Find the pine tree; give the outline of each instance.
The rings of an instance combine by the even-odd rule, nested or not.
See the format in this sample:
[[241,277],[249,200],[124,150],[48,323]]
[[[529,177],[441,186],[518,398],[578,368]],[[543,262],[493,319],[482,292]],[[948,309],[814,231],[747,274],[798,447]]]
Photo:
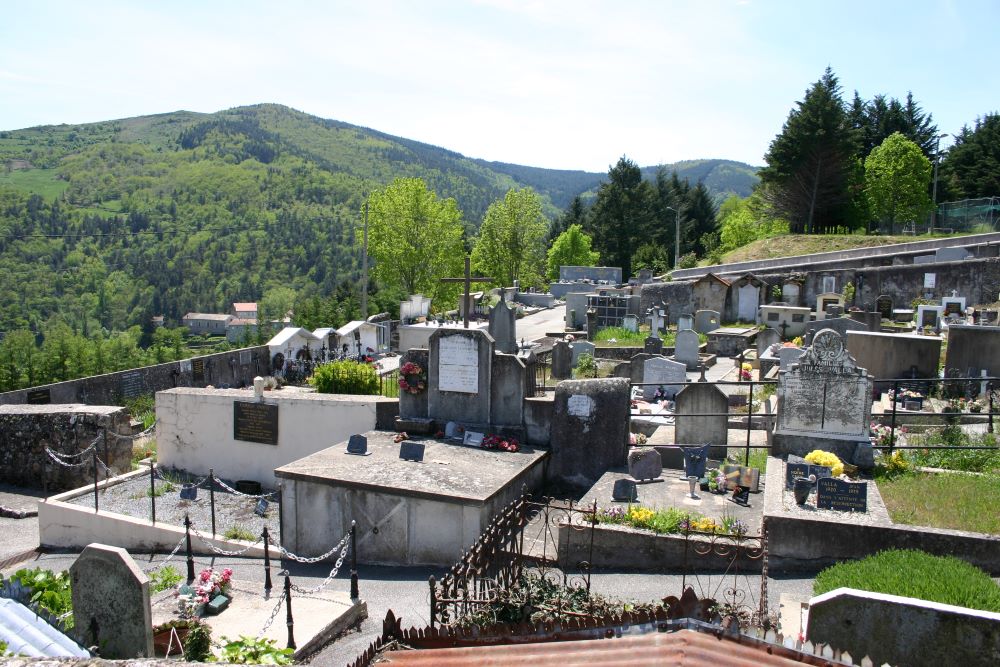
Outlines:
[[948,196],[955,199],[985,197],[994,197],[1000,195],[1000,114],[991,113],[976,121],[974,128],[964,127],[956,137],[956,142],[948,151],[940,167],[942,179],[947,185]]
[[623,156],[614,167],[609,170],[608,181],[601,185],[591,212],[586,231],[593,236],[595,248],[608,266],[621,266],[624,276],[630,276],[632,255],[640,240],[646,237],[654,220],[653,201],[654,193],[649,183],[642,180],[640,169],[634,162]]

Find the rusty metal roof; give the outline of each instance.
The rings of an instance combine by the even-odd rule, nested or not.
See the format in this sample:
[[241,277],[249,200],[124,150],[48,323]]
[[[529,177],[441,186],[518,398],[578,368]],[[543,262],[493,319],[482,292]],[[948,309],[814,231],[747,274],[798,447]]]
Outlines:
[[606,665],[707,667],[753,665],[778,666],[844,664],[771,644],[713,633],[684,629],[674,632],[660,632],[610,639],[437,649],[388,651],[382,654],[379,663],[412,667],[427,665],[432,667],[521,665],[570,667],[574,665]]

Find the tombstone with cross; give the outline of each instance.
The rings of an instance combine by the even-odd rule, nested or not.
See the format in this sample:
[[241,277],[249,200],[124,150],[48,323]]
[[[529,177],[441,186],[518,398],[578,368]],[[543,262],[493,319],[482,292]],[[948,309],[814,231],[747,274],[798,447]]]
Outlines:
[[494,282],[494,278],[481,276],[475,277],[471,277],[471,261],[469,256],[465,256],[465,266],[464,277],[460,278],[442,278],[440,282],[447,283],[464,283],[464,289],[462,306],[464,328],[469,328],[469,313],[471,309],[471,282],[487,283]]
[[663,308],[658,306],[654,306],[647,311],[647,320],[649,320],[651,329],[650,337],[654,337],[659,338],[659,333],[664,323],[666,316]]

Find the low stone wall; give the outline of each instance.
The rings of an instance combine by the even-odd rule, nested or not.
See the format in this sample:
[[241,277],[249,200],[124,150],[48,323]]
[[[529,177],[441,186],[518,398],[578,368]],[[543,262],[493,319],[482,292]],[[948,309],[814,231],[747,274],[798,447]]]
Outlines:
[[537,293],[519,292],[514,295],[514,301],[529,306],[547,308],[553,307],[557,301],[556,296],[550,293]]
[[[92,455],[88,453],[79,458],[70,456],[86,451],[96,439],[96,455],[116,473],[128,471],[131,463],[132,445],[130,421],[127,410],[112,406],[55,405],[0,405],[0,481],[19,486],[42,488],[46,483],[53,490],[69,489],[93,482],[94,476]],[[68,458],[66,466],[57,464],[46,452],[47,448]],[[101,467],[99,477],[105,477],[105,471]]]
[[81,403],[91,405],[121,405],[124,400],[175,387],[238,386],[252,386],[254,376],[268,376],[271,372],[268,346],[258,346],[134,369],[13,391],[0,393],[0,405],[33,403],[56,404]]
[[[606,359],[624,361],[628,361],[636,354],[644,352],[644,348],[640,347],[606,347],[596,346],[594,352],[595,359]],[[664,354],[669,354],[665,349]]]

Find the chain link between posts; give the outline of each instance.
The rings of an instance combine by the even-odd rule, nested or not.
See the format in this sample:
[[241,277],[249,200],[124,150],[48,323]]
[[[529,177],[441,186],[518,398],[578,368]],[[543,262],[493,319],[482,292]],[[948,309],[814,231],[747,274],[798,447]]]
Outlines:
[[293,584],[291,588],[301,595],[312,595],[322,590],[335,578],[345,559],[350,545],[347,541],[350,536],[349,534],[340,542],[343,546],[335,564],[326,578],[316,587],[309,589],[303,589]]
[[148,573],[164,567],[172,560],[186,540],[186,536],[182,536],[165,560],[158,563],[154,563],[144,571]]
[[[77,454],[62,455],[46,446],[45,451],[51,460],[61,466],[69,468],[76,468],[89,465],[93,462],[85,459],[75,463],[69,463],[62,458],[71,458],[85,454],[91,451],[94,446],[93,444],[91,447]],[[98,464],[108,473],[112,472],[111,468],[99,457],[95,457]]]
[[297,555],[289,551],[269,538],[269,543],[278,548],[283,556],[301,563],[312,564],[322,561],[334,554],[339,549],[351,538],[348,532],[340,542],[335,545],[327,552],[319,556],[310,558]]
[[199,531],[195,527],[193,521],[190,525],[191,531],[200,541],[217,554],[229,557],[239,556],[247,552],[257,544],[263,540],[259,538],[241,550],[231,551],[224,550],[214,545]]
[[272,624],[277,615],[280,611],[286,597],[287,593],[283,590],[268,619],[260,631],[257,636],[258,639],[262,638]]
[[273,498],[278,492],[274,491],[264,494],[252,495],[241,492],[223,482],[220,478],[216,477],[215,480],[223,489],[232,494],[243,497],[258,499],[265,498],[263,499]]

